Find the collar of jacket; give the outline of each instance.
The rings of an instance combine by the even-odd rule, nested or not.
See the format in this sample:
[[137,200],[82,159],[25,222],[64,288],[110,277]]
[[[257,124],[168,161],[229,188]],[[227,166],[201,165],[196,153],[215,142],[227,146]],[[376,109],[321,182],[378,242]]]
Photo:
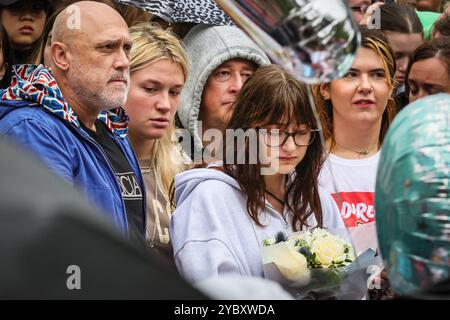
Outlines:
[[[12,79],[11,86],[6,89],[2,97],[3,100],[21,100],[34,102],[41,106],[48,111],[77,127],[81,128],[78,118],[70,105],[64,98],[61,91],[52,75],[50,70],[43,65],[14,65],[12,68]],[[121,138],[125,138],[128,130],[128,118],[122,106],[114,109],[103,111],[99,114],[98,119],[106,124],[110,131]]]

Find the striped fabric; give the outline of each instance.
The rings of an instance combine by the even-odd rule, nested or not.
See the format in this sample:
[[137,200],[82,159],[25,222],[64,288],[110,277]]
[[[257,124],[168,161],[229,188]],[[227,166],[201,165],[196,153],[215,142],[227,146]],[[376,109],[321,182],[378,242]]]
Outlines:
[[192,23],[214,25],[233,25],[232,21],[224,11],[212,0],[116,0],[117,2],[128,5],[132,5],[143,9],[171,23]]
[[[49,69],[42,65],[37,66],[33,65],[15,65],[12,70],[13,74],[11,86],[5,90],[1,100],[20,100],[34,102],[37,106],[41,106],[57,116],[80,128],[80,124],[77,116],[69,104],[64,98],[61,91],[58,86]],[[97,118],[104,122],[112,133],[122,138],[127,137],[128,117],[122,107],[102,112]]]

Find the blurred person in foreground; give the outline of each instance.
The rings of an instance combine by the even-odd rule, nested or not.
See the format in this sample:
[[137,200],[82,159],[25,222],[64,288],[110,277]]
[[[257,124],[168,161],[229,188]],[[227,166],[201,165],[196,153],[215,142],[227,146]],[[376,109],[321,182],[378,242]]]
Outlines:
[[376,209],[378,213],[376,219],[378,238],[381,254],[393,288],[398,298],[429,299],[450,299],[450,225],[450,201],[448,184],[450,177],[450,112],[450,94],[440,93],[417,100],[404,108],[392,124],[386,136],[377,173],[376,200]]

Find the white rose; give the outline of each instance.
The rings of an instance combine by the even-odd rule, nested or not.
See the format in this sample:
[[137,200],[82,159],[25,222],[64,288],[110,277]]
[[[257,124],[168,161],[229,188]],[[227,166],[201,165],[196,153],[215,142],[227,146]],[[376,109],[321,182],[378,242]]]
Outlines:
[[307,266],[307,261],[305,257],[301,254],[293,249],[290,249],[291,253],[291,258],[289,262],[281,264],[276,264],[281,273],[288,279],[298,284],[304,285],[308,283],[310,279],[310,271]]
[[305,257],[294,249],[283,242],[266,247],[263,247],[262,254],[263,263],[275,263],[281,274],[287,279],[294,282],[299,285],[304,285],[308,283],[310,279],[310,271],[307,266],[307,261]]
[[320,261],[323,267],[329,267],[333,262],[344,261],[348,255],[345,252],[345,247],[343,242],[337,238],[328,236],[329,237],[318,238],[312,243],[311,250],[316,254],[316,258]]

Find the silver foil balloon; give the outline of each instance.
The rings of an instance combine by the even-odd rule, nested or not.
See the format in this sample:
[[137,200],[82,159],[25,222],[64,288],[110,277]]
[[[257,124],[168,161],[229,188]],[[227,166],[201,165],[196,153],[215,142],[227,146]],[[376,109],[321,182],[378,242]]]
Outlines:
[[215,0],[240,28],[244,30],[270,57],[273,61],[293,73],[301,80],[309,84],[325,83],[343,76],[351,66],[360,43],[360,34],[348,8],[344,0],[252,0]]
[[377,176],[376,197],[376,223],[380,250],[393,288],[399,295],[418,298],[439,298],[450,299],[450,112],[450,94],[437,94],[417,100],[399,113],[390,127],[383,144]]

